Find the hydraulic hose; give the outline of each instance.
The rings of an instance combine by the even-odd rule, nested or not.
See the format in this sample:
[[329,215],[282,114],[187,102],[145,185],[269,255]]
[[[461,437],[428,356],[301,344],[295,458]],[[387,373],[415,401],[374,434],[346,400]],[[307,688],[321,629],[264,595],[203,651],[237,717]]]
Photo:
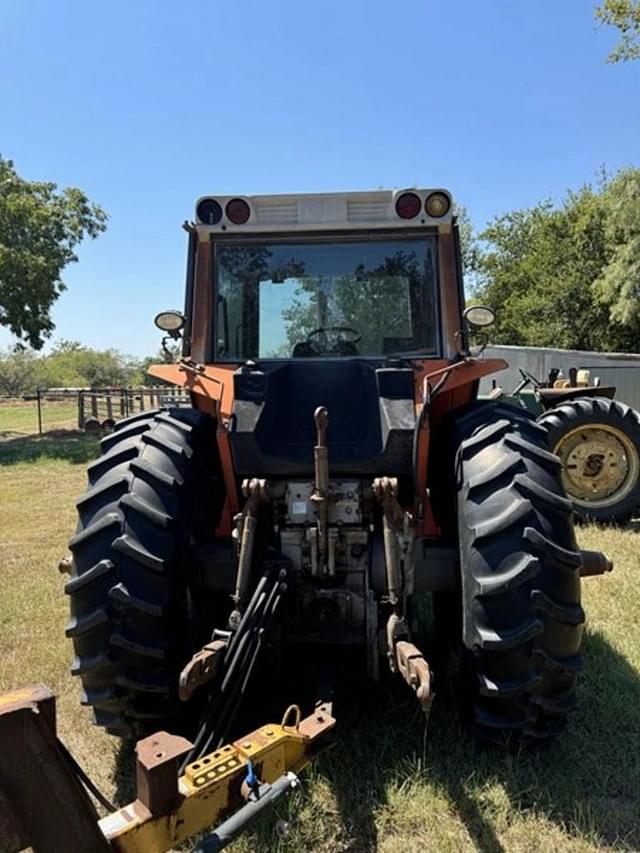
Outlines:
[[281,583],[279,579],[274,585],[265,603],[263,612],[256,615],[256,623],[247,630],[247,641],[243,648],[244,654],[239,650],[237,664],[233,672],[229,671],[226,675],[220,692],[221,706],[213,721],[213,726],[208,738],[203,747],[200,755],[218,747],[223,743],[237,715],[250,678],[282,597]]
[[231,728],[236,717],[249,680],[286,588],[286,572],[280,567],[263,575],[258,583],[237,630],[232,637],[225,659],[221,685],[217,696],[210,695],[205,714],[192,748],[184,760],[181,769],[181,773],[186,766],[220,744]]

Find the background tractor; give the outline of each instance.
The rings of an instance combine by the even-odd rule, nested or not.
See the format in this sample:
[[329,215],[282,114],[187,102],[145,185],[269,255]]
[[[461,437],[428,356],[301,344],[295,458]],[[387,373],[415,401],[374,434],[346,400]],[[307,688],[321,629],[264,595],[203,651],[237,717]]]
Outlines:
[[89,469],[89,487],[78,502],[79,524],[71,541],[70,620],[67,631],[76,651],[72,670],[82,680],[82,702],[93,707],[96,722],[115,735],[127,736],[190,724],[197,731],[189,761],[224,742],[262,654],[285,663],[298,653],[305,671],[348,657],[374,682],[385,668],[402,675],[426,711],[432,698],[430,666],[410,633],[415,595],[431,591],[439,635],[456,663],[464,711],[479,733],[491,739],[513,736],[535,741],[560,733],[573,704],[584,620],[579,578],[611,568],[601,553],[578,551],[559,459],[549,451],[547,429],[523,408],[477,398],[479,379],[506,367],[502,360],[477,358],[468,347],[468,329],[491,323],[494,313],[480,305],[464,310],[459,240],[450,194],[440,189],[327,194],[200,198],[194,223],[184,224],[189,236],[185,310],[160,313],[155,322],[170,338],[182,337],[183,356],[178,363],[154,366],[151,374],[186,389],[192,405],[141,413],[118,423]]
[[632,517],[640,505],[640,413],[629,406],[613,399],[616,389],[612,386],[602,386],[598,378],[590,385],[590,371],[570,369],[568,378],[560,376],[559,370],[551,370],[545,383],[521,368],[522,380],[509,395],[496,388],[490,396],[522,406],[535,415],[538,422],[547,428],[550,447],[563,463],[562,480],[567,494],[573,501],[575,514],[581,519],[605,523],[624,524]]

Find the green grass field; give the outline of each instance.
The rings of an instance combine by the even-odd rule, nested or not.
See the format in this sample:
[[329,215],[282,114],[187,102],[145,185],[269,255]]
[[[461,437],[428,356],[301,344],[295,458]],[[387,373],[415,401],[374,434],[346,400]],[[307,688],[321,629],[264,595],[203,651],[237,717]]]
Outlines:
[[[33,435],[38,433],[38,421],[37,404],[35,400],[13,400],[9,402],[0,401],[0,438],[15,435]],[[43,399],[41,407],[43,432],[66,429],[76,429],[78,421],[78,407],[76,401],[58,401]]]
[[[584,604],[588,617],[584,671],[580,682],[579,705],[566,736],[542,753],[509,754],[478,746],[463,730],[445,686],[440,684],[427,731],[414,699],[401,684],[396,690],[380,688],[358,702],[339,724],[338,744],[306,773],[304,789],[279,809],[279,816],[291,821],[291,833],[283,840],[274,834],[274,816],[230,849],[237,851],[290,851],[416,853],[420,851],[501,853],[550,853],[554,851],[640,850],[640,539],[638,533],[585,527],[578,532],[582,547],[605,549],[617,563],[613,575],[584,580]],[[96,441],[91,437],[73,433],[57,440],[26,438],[3,443],[0,452],[0,690],[43,680],[58,694],[59,734],[109,797],[125,803],[132,795],[132,751],[90,725],[90,711],[79,706],[79,684],[68,673],[72,647],[64,635],[68,607],[57,565],[75,524],[74,498],[85,488],[85,463],[96,454]]]

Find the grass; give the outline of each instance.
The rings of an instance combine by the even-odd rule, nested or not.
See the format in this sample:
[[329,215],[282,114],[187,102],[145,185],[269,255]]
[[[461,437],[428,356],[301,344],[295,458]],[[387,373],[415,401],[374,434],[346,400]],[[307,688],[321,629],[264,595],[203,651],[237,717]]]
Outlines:
[[15,437],[0,443],[0,465],[4,466],[25,463],[32,463],[49,460],[64,460],[74,463],[85,463],[96,457],[98,453],[98,439],[95,434],[87,433],[77,430],[58,430],[41,435],[37,435],[21,437]]
[[[24,435],[39,434],[37,404],[36,400],[13,400],[9,402],[0,401],[0,438],[15,435]],[[76,429],[78,422],[78,405],[76,401],[58,401],[43,399],[41,406],[43,432],[66,429]]]
[[[507,853],[587,852],[640,849],[640,590],[640,540],[634,531],[601,530],[590,526],[579,530],[581,546],[606,550],[617,564],[613,575],[584,581],[584,602],[588,617],[584,671],[580,682],[579,705],[566,736],[541,753],[510,754],[480,747],[463,730],[444,684],[440,684],[427,730],[413,698],[402,685],[381,687],[355,698],[340,720],[337,745],[306,773],[304,789],[278,808],[278,816],[292,822],[289,836],[278,838],[273,816],[231,848],[238,853],[253,851],[288,851],[412,853],[416,851]],[[0,690],[35,681],[46,681],[57,693],[59,729],[62,738],[108,796],[124,803],[132,794],[132,752],[91,725],[90,712],[79,705],[79,684],[69,676],[70,642],[63,637],[68,607],[56,566],[75,523],[74,498],[85,488],[85,461],[95,452],[95,440],[70,434],[64,440],[26,439],[0,444]]]

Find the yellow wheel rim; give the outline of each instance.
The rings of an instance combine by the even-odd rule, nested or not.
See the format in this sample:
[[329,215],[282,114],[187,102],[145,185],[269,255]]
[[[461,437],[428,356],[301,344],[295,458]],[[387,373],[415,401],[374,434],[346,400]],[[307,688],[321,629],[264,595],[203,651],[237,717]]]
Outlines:
[[573,499],[575,504],[588,508],[606,508],[621,502],[634,488],[640,472],[640,461],[637,449],[632,441],[621,430],[603,423],[578,427],[565,434],[556,444],[554,451],[562,461],[562,477],[566,492]]

